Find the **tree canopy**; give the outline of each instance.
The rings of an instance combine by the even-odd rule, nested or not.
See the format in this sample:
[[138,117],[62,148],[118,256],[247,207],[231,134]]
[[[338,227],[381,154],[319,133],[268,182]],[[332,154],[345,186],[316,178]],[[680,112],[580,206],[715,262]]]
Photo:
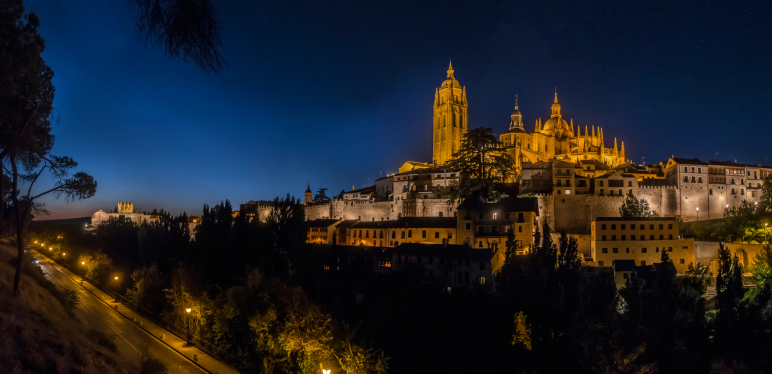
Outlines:
[[653,212],[650,208],[648,201],[642,198],[639,201],[632,193],[628,193],[625,200],[622,205],[619,209],[620,217],[624,218],[643,217],[658,216],[657,212]]
[[477,193],[492,197],[496,195],[495,184],[516,179],[515,159],[503,150],[502,144],[494,134],[492,128],[477,128],[464,133],[460,148],[444,166],[461,174],[459,185],[449,195],[449,203],[453,204],[458,200]]

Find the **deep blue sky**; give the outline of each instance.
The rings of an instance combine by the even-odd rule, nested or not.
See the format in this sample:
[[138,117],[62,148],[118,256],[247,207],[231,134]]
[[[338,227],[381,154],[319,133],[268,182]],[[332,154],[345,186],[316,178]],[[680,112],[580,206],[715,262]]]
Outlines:
[[309,179],[313,190],[327,186],[333,193],[371,183],[382,174],[395,172],[405,160],[431,161],[431,118],[434,89],[443,81],[450,58],[458,79],[468,90],[470,126],[506,131],[516,93],[528,132],[538,116],[546,120],[556,85],[564,115],[578,126],[603,126],[607,143],[624,139],[628,158],[649,163],[666,160],[669,156],[731,159],[746,163],[772,164],[772,39],[772,5],[767,1],[574,1],[562,3],[515,1],[217,1],[229,67],[219,75],[208,75],[192,64],[165,58],[160,50],[145,44],[135,26],[132,0],[27,0],[27,9],[38,13],[47,47],[44,57],[55,72],[57,121],[55,154],[73,156],[100,184],[95,198],[71,204],[48,200],[54,218],[78,217],[113,208],[118,201],[131,201],[141,210],[161,209],[199,214],[204,203],[214,204],[227,198],[236,204],[252,199],[268,199],[290,193],[301,197]]

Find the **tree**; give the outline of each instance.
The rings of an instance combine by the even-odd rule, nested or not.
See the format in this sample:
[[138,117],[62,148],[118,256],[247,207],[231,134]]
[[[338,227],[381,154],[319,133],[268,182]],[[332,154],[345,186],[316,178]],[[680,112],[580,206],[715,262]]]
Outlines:
[[769,213],[772,212],[772,181],[766,180],[762,187],[762,194],[760,203],[760,210],[765,213]]
[[754,256],[753,261],[749,267],[749,270],[752,274],[754,280],[755,280],[757,287],[764,288],[768,290],[772,289],[772,248],[768,243]]
[[156,45],[162,47],[167,56],[185,61],[190,59],[206,72],[219,72],[225,68],[226,62],[222,54],[221,30],[216,10],[209,0],[136,0],[138,7],[136,22],[141,32],[145,34],[146,39]]
[[453,189],[449,195],[449,204],[453,204],[458,200],[476,193],[489,197],[496,197],[495,183],[505,182],[516,178],[515,159],[503,150],[501,142],[495,136],[491,128],[476,128],[464,134],[459,150],[453,155],[453,159],[447,162],[443,167],[457,171],[461,174],[461,181],[457,188]]
[[628,193],[625,200],[622,205],[619,209],[620,217],[626,218],[637,217],[641,217],[658,216],[656,213],[651,211],[649,203],[643,198],[639,200],[635,198],[635,197],[632,193]]
[[330,198],[326,195],[326,190],[327,192],[328,188],[319,188],[318,192],[314,198],[314,202],[323,203],[329,202]]

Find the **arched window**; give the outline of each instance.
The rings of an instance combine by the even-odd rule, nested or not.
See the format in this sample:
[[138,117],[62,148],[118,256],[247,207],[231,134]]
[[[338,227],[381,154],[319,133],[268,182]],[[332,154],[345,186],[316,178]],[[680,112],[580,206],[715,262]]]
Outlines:
[[695,177],[692,177],[691,180],[692,183],[695,183]]
[[702,177],[698,177],[698,183],[702,183]]
[[693,173],[695,168],[693,166],[692,168],[691,166],[691,170]]

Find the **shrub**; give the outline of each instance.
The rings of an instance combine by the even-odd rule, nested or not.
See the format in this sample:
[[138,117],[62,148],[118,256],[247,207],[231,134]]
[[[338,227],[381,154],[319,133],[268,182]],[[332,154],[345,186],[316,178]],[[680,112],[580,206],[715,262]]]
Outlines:
[[97,344],[113,352],[117,352],[117,347],[115,343],[115,336],[105,334],[97,330],[90,329],[87,336]]

